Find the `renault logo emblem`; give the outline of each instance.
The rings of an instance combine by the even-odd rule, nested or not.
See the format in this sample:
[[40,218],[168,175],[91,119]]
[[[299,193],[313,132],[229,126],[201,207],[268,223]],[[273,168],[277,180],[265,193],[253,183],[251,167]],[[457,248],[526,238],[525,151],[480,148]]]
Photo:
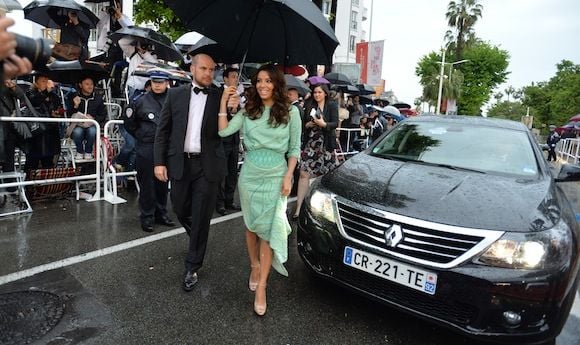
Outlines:
[[395,247],[401,242],[403,238],[403,234],[401,226],[397,224],[393,224],[390,228],[390,229],[385,232],[385,235],[386,245],[391,247]]

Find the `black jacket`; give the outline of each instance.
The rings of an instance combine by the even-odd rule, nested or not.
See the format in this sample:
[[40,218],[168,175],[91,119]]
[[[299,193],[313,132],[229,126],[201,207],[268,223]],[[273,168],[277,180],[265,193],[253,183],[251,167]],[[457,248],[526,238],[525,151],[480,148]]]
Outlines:
[[[156,133],[154,149],[154,158],[155,166],[167,166],[169,177],[176,180],[180,180],[183,174],[184,156],[184,145],[189,114],[189,105],[191,97],[192,84],[169,89],[161,114],[161,118]],[[213,88],[208,93],[202,122],[201,135],[201,160],[205,178],[212,183],[220,181],[226,176],[226,158],[221,138],[218,134],[218,119],[219,105],[222,93],[219,89]]]
[[128,106],[123,115],[125,129],[140,143],[154,143],[157,127],[160,121],[162,108],[168,93],[156,94],[149,92],[140,97]]
[[[107,119],[107,111],[103,100],[101,96],[93,92],[93,94],[86,96],[81,93],[71,93],[68,98],[67,103],[67,114],[70,118],[74,113],[79,112],[90,115],[103,127]],[[76,107],[75,109],[73,100],[76,95],[80,97],[81,101],[77,109]]]
[[[324,143],[326,151],[333,151],[336,147],[336,129],[338,126],[339,119],[338,114],[338,103],[331,100],[327,100],[322,111],[323,118],[327,125],[322,131],[324,136]],[[307,119],[306,118],[306,122],[310,121],[309,117],[311,110],[317,108],[316,102],[312,99],[305,107],[304,115]]]

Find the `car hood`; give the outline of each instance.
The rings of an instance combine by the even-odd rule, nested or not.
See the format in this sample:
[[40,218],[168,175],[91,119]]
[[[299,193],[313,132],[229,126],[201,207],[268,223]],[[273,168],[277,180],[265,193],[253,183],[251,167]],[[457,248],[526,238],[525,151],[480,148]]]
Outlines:
[[473,228],[519,232],[538,231],[550,228],[559,220],[561,211],[553,182],[551,178],[535,179],[523,179],[451,169],[408,162],[397,161],[375,157],[362,153],[353,157],[336,169],[322,178],[321,183],[324,188],[337,195],[352,201],[389,212],[437,223]]

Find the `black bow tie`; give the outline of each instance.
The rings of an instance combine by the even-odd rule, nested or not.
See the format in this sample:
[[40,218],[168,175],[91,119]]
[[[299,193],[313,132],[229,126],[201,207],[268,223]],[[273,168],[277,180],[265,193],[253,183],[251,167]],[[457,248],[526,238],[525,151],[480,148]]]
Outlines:
[[195,88],[194,86],[193,92],[194,90],[195,94],[199,94],[199,92],[203,92],[202,93],[207,95],[208,93],[208,89],[206,88],[200,88],[196,86]]

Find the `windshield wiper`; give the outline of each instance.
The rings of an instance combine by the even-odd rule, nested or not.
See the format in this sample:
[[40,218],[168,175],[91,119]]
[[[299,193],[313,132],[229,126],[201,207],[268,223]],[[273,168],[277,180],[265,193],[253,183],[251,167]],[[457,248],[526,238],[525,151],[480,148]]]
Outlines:
[[442,163],[438,163],[428,162],[420,160],[409,160],[409,161],[427,165],[441,167],[453,170],[457,170],[474,172],[484,174],[486,174],[486,172],[481,170],[463,167],[456,166]]

